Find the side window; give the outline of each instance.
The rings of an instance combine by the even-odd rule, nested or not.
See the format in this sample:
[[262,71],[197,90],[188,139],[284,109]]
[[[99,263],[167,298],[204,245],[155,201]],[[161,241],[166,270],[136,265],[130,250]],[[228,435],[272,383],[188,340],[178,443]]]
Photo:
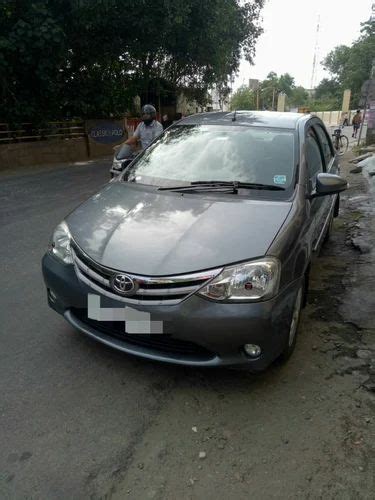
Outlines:
[[318,136],[318,138],[322,147],[323,153],[325,160],[326,167],[328,167],[333,157],[334,156],[330,139],[328,136],[327,132],[325,131],[321,125],[315,125],[315,130]]
[[312,186],[315,187],[317,174],[324,171],[324,168],[321,154],[319,145],[315,134],[311,128],[307,133],[306,142],[306,158],[309,176]]

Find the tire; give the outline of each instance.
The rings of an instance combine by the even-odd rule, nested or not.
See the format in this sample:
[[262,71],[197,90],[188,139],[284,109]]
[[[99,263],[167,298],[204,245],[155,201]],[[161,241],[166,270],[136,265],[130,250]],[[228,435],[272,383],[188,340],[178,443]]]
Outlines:
[[340,195],[337,195],[337,197],[334,209],[333,216],[335,218],[339,216],[340,202]]
[[296,295],[293,307],[293,311],[290,323],[288,337],[284,348],[278,359],[279,363],[286,363],[289,359],[293,353],[296,345],[299,324],[301,312],[304,303],[305,287],[305,279],[303,279],[302,283],[301,283]]
[[338,194],[335,204],[331,218],[330,222],[323,241],[323,245],[331,239],[331,238],[333,227],[334,218],[338,217],[339,213],[340,201],[339,195]]
[[338,141],[338,145],[337,154],[340,156],[346,153],[348,149],[349,145],[349,141],[347,136],[343,135],[341,135]]
[[332,232],[333,227],[334,215],[335,214],[332,214],[328,227],[328,228],[324,237],[323,244],[323,245],[327,243],[330,240]]

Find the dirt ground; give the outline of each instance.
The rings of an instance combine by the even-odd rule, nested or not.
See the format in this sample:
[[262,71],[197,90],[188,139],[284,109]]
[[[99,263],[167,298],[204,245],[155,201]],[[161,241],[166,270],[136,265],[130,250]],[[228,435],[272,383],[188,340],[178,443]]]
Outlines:
[[0,305],[0,499],[70,500],[93,499],[171,500],[284,499],[375,499],[375,264],[375,200],[374,179],[365,173],[352,174],[349,155],[342,162],[343,175],[348,177],[350,188],[342,197],[341,214],[336,220],[333,234],[313,268],[307,306],[303,313],[296,351],[286,366],[276,366],[259,376],[232,370],[197,369],[150,362],[107,348],[78,333],[48,307],[39,263],[53,228],[75,206],[94,193],[108,180],[109,161],[46,167],[2,177],[0,184],[0,241],[3,241]]
[[350,174],[349,153],[341,163],[343,173],[350,181],[350,188],[342,197],[340,218],[336,219],[331,240],[327,243],[313,269],[307,306],[304,310],[296,352],[287,366],[273,368],[261,376],[253,376],[242,372],[195,370],[181,371],[163,387],[164,400],[160,402],[160,410],[152,424],[134,443],[133,451],[113,474],[113,485],[110,489],[99,473],[92,482],[94,496],[111,498],[200,499],[270,499],[275,498],[374,499],[375,495],[375,326],[374,318],[375,256],[374,248],[375,224],[374,219],[375,201],[370,179],[363,174]]

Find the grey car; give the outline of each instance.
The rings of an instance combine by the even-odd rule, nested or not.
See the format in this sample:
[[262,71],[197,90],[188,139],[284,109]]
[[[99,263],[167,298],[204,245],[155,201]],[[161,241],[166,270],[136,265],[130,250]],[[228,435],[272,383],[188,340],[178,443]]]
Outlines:
[[155,360],[193,366],[234,366],[255,371],[262,371],[277,359],[287,360],[295,348],[300,313],[305,301],[311,264],[328,235],[339,207],[339,193],[347,187],[346,181],[338,175],[339,169],[332,143],[323,123],[314,116],[288,113],[237,111],[194,115],[183,120],[168,129],[132,162],[124,164],[122,173],[73,211],[55,230],[42,264],[49,305],[78,330],[102,343],[124,352]]

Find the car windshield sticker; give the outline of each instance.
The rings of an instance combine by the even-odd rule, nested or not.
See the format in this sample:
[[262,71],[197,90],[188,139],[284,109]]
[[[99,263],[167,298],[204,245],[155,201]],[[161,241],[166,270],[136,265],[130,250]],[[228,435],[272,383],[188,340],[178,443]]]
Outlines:
[[273,178],[274,185],[275,184],[282,185],[286,184],[286,175],[275,175]]

